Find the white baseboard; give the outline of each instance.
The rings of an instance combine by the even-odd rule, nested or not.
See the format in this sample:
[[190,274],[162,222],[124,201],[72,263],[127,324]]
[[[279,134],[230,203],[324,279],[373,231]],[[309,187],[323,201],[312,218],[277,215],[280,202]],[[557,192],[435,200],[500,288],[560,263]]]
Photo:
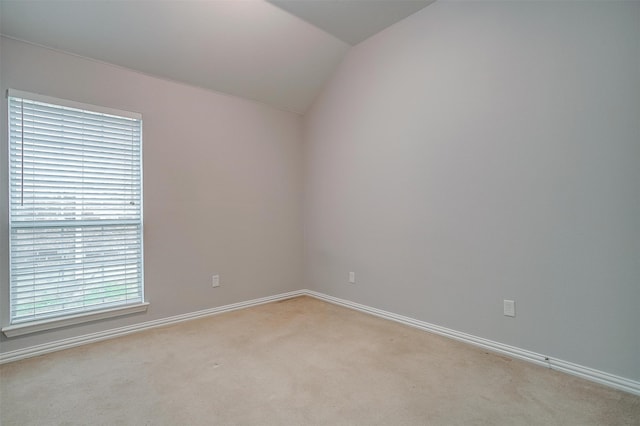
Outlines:
[[566,361],[552,358],[544,355],[464,333],[379,309],[309,290],[299,290],[290,292],[170,317],[61,340],[4,353],[0,353],[0,364],[16,361],[74,347],[130,334],[154,328],[231,311],[304,295],[410,326],[447,337],[502,354],[573,375],[604,385],[640,396],[640,382],[618,376]]
[[306,294],[304,290],[299,290],[290,292],[213,308],[174,316],[104,331],[56,341],[9,352],[0,353],[0,364],[12,362],[53,352],[78,346],[118,337],[154,328],[209,316],[240,309],[276,301],[283,300]]
[[604,385],[640,396],[640,382],[618,376],[570,362],[554,358],[519,348],[475,336],[400,315],[335,297],[309,290],[303,290],[303,294],[328,302],[397,322],[457,340],[514,358],[520,359],[576,376]]

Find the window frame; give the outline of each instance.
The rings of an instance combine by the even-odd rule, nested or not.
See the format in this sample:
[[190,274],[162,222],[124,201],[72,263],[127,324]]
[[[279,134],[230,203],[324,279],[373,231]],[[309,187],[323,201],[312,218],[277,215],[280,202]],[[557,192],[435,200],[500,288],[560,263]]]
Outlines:
[[[9,244],[8,258],[9,280],[7,289],[9,306],[9,324],[0,330],[8,337],[12,337],[37,332],[119,316],[140,312],[146,312],[149,305],[145,300],[144,260],[144,221],[143,206],[144,202],[143,185],[143,124],[142,115],[138,113],[94,105],[11,89],[6,91],[7,121],[7,181],[8,211],[7,236]],[[73,108],[97,113],[138,120],[140,127],[139,152],[139,174],[140,196],[139,214],[140,256],[140,300],[133,303],[124,303],[100,308],[64,313],[40,319],[34,319],[13,323],[12,293],[14,289],[12,276],[13,272],[12,261],[13,251],[11,246],[12,236],[12,223],[11,185],[12,181],[11,174],[12,167],[11,148],[11,125],[10,118],[11,114],[10,97],[45,103],[61,107]],[[112,224],[117,224],[117,220],[113,220]],[[61,230],[64,224],[60,226]]]

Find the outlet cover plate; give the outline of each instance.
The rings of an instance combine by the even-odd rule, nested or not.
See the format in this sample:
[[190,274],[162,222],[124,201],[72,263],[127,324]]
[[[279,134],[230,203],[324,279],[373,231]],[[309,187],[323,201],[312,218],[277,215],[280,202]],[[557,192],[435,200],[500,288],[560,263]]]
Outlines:
[[511,317],[515,317],[515,301],[511,300],[503,300],[503,305],[504,315],[507,316]]

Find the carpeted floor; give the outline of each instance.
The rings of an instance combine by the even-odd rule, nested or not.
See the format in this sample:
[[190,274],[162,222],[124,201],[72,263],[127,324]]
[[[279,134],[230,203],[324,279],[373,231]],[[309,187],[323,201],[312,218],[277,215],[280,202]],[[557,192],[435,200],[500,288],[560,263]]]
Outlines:
[[522,361],[513,360],[455,341],[307,297],[300,297],[153,330],[0,366],[0,425],[13,425],[453,425],[640,425],[640,398]]

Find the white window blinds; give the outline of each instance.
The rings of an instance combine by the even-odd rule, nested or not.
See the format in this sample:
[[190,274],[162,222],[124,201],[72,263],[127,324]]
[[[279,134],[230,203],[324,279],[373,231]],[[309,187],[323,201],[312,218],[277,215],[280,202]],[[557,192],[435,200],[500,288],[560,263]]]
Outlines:
[[141,147],[142,120],[138,114],[111,110],[9,90],[10,252],[10,315],[12,324],[63,316],[143,302],[142,201]]

